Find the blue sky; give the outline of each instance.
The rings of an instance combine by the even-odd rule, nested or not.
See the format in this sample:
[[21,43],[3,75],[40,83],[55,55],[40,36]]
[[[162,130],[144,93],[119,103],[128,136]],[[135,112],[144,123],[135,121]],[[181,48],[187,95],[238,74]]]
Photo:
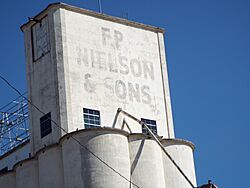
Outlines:
[[[198,183],[203,184],[210,178],[221,187],[231,188],[247,186],[250,175],[249,171],[250,165],[250,150],[248,137],[250,130],[250,25],[250,1],[244,0],[193,0],[187,1],[149,0],[139,1],[129,0],[123,1],[119,0],[109,1],[102,0],[102,4],[104,13],[123,18],[128,12],[128,19],[161,27],[166,29],[165,42],[168,60],[169,76],[176,136],[194,142],[196,146],[195,154],[196,170]],[[0,14],[1,18],[0,34],[1,38],[0,52],[1,58],[1,74],[22,91],[26,91],[25,64],[23,35],[19,28],[20,25],[27,21],[27,17],[33,16],[53,1],[38,1],[24,0],[20,1],[2,1]],[[0,106],[5,104],[17,95],[0,81]],[[74,0],[63,2],[93,10],[98,10],[97,0]]]

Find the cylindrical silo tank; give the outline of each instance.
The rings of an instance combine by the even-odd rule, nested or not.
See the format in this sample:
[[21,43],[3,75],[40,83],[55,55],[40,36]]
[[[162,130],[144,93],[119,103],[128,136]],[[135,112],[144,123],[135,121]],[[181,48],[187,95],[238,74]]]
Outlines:
[[[124,176],[129,180],[130,178],[130,170],[129,149],[127,136],[127,132],[118,129],[106,128],[92,128],[74,132],[64,136],[61,140],[64,169],[65,188],[73,188],[77,187],[92,188],[129,188],[129,182],[120,176],[111,169],[109,168],[111,167]],[[100,159],[110,166],[109,167],[99,160]]]
[[[147,188],[165,188],[164,171],[162,160],[162,151],[158,144],[157,144],[155,140],[151,139],[146,135],[142,134],[131,134],[129,137],[130,156],[131,164],[131,181],[140,187]],[[132,187],[136,187],[137,186],[132,186]]]
[[[196,180],[194,162],[193,154],[194,146],[192,143],[184,140],[176,139],[163,139],[161,142],[166,150],[181,169],[192,183],[195,187],[196,185]],[[165,155],[162,151],[164,168],[165,178],[166,187],[175,188],[191,188],[191,186],[181,173],[178,170],[166,155]]]
[[7,188],[16,188],[16,180],[15,173],[13,170],[12,172],[8,172],[4,174],[0,175],[0,187]]
[[37,153],[39,174],[39,183],[40,187],[38,188],[64,188],[63,170],[62,155],[61,147],[57,144],[44,148]]
[[38,164],[37,160],[33,158],[34,159],[29,159],[21,162],[17,164],[14,166],[16,173],[16,188],[39,188],[38,168]]

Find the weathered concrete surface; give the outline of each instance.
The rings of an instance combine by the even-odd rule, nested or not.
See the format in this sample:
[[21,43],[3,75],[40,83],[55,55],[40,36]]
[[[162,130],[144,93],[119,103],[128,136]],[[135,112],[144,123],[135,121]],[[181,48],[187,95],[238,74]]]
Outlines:
[[[83,108],[89,108],[99,110],[101,115],[101,126],[120,128],[125,118],[133,133],[140,133],[142,130],[141,126],[126,118],[121,115],[117,118],[117,123],[113,124],[117,108],[121,108],[140,118],[156,120],[158,134],[166,138],[174,138],[174,133],[167,71],[163,35],[162,30],[114,18],[112,19],[80,9],[58,4],[47,9],[36,17],[40,22],[32,21],[22,27],[25,35],[25,42],[29,99],[45,113],[51,112],[52,118],[59,125],[69,132],[84,128],[83,115]],[[30,105],[31,141],[33,154],[42,148],[44,144],[49,145],[57,142],[65,133],[53,125],[52,133],[41,140],[39,122],[42,114]]]
[[[155,141],[141,134],[142,130],[140,125],[121,115],[114,121],[117,108],[121,108],[139,118],[156,119],[158,135],[164,138],[174,138],[173,124],[163,34],[163,30],[128,21],[110,17],[78,8],[55,3],[22,27],[25,37],[25,43],[29,100],[45,113],[51,113],[52,125],[52,133],[42,138],[40,134],[40,118],[44,115],[30,105],[31,154],[32,158],[20,162],[14,166],[14,171],[12,176],[8,173],[0,176],[0,182],[7,182],[11,180],[17,188],[76,188],[80,187],[89,188],[114,188],[119,187],[126,188],[135,187],[115,172],[117,172],[137,185],[147,188],[191,188],[175,170],[169,161],[162,155],[162,151]],[[189,145],[174,141],[167,140],[162,143],[177,162],[182,167],[194,184],[196,185],[192,152]],[[83,114],[83,108],[89,108],[99,110],[101,115],[101,126],[109,128],[84,129]],[[124,119],[134,134],[128,135],[127,129],[121,130]],[[112,171],[107,165],[114,169]]]
[[[193,184],[195,187],[196,185],[196,179],[194,162],[193,155],[193,151],[194,147],[192,143],[183,140],[173,139],[165,139],[167,140],[162,140],[162,143],[166,150],[179,166],[185,174]],[[166,187],[177,188],[192,188],[191,186],[181,174],[167,156],[163,153],[162,152],[163,160],[163,164],[164,166]]]
[[[131,180],[135,184],[140,187],[151,188],[191,188],[181,175],[165,155],[155,141],[142,134],[129,134],[123,130],[108,128],[94,128],[73,132],[66,135],[61,139],[59,143],[46,147],[37,152],[34,157],[20,162],[14,166],[14,172],[0,175],[0,182],[7,183],[10,188],[26,188],[76,188],[80,187],[89,188],[89,187],[96,188],[124,188],[137,187],[130,184],[127,180]],[[192,152],[192,144],[186,141],[171,139],[173,140],[162,140],[163,144],[172,157],[180,166],[195,186],[196,184],[194,166]],[[109,168],[107,165],[111,167],[127,179],[126,180]],[[94,157],[91,153],[96,155]]]
[[[39,186],[38,166],[38,161],[34,159],[29,159],[31,160],[26,160],[23,162],[18,163],[14,168],[14,169],[16,173],[16,188],[38,188]],[[44,166],[45,169],[48,166]]]
[[42,150],[38,156],[38,163],[39,181],[39,188],[64,188],[64,171],[63,167],[62,156],[61,148],[59,145],[58,147],[54,147],[44,150]]
[[[65,181],[66,187],[72,187],[79,186],[79,184],[84,187],[102,188],[109,187],[118,187],[125,188],[129,187],[129,182],[120,177],[109,168],[101,162],[97,158],[93,156],[93,153],[115,169],[122,174],[128,179],[130,178],[130,169],[129,150],[128,146],[127,137],[123,131],[119,135],[119,131],[106,131],[102,129],[96,131],[86,131],[83,133],[73,136],[78,140],[85,146],[82,147],[71,138],[67,140],[66,138],[62,145],[64,164],[69,167],[64,169],[65,176]],[[86,147],[91,153],[87,151],[84,147]],[[75,176],[72,180],[72,173]],[[72,148],[74,148],[74,152],[72,152]]]
[[[162,153],[161,149],[154,140],[148,139],[147,140],[147,136],[143,135],[133,135],[129,136],[130,155],[131,165],[131,178],[132,182],[135,182],[139,187],[148,188],[161,188],[165,186],[164,172],[162,160]],[[135,187],[137,186],[132,186]]]
[[15,172],[9,172],[9,173],[2,175],[0,175],[0,187],[3,188],[16,188],[16,179],[15,175],[16,176]]

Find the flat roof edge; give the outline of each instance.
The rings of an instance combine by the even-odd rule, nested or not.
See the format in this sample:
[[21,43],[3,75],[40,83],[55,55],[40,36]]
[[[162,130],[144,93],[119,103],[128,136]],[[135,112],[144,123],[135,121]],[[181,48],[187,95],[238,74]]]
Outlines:
[[[140,23],[117,17],[111,16],[104,14],[96,12],[78,7],[59,2],[50,4],[43,10],[35,16],[34,15],[33,19],[38,19],[39,21],[39,18],[43,17],[46,12],[53,9],[58,9],[60,8],[87,15],[102,19],[109,21],[111,21],[125,25],[134,27],[138,28],[155,32],[164,33],[165,31],[164,29],[157,27]],[[20,28],[23,32],[25,28],[31,24],[35,22],[31,20],[30,20],[24,24],[20,27]]]

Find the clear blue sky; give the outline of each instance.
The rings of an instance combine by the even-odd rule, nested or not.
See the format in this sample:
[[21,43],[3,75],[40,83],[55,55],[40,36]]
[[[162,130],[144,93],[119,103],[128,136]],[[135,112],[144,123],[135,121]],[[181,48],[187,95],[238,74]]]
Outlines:
[[[199,184],[205,183],[209,178],[216,182],[221,188],[246,187],[250,178],[250,144],[248,136],[250,132],[250,12],[250,0],[180,0],[175,1],[163,0],[145,1],[125,0],[102,0],[103,11],[107,14],[120,17],[128,13],[128,19],[161,27],[167,30],[165,37],[166,48],[168,63],[174,120],[175,125],[176,137],[190,140],[196,144],[195,156],[197,179]],[[33,16],[53,1],[23,0],[21,1],[2,1],[0,15],[1,19],[0,34],[1,38],[0,53],[1,61],[0,68],[3,75],[22,91],[26,91],[25,64],[23,35],[19,28],[20,25],[27,21],[27,17]],[[0,105],[5,104],[17,95],[0,81]],[[97,0],[74,0],[63,2],[93,10],[97,10]]]

